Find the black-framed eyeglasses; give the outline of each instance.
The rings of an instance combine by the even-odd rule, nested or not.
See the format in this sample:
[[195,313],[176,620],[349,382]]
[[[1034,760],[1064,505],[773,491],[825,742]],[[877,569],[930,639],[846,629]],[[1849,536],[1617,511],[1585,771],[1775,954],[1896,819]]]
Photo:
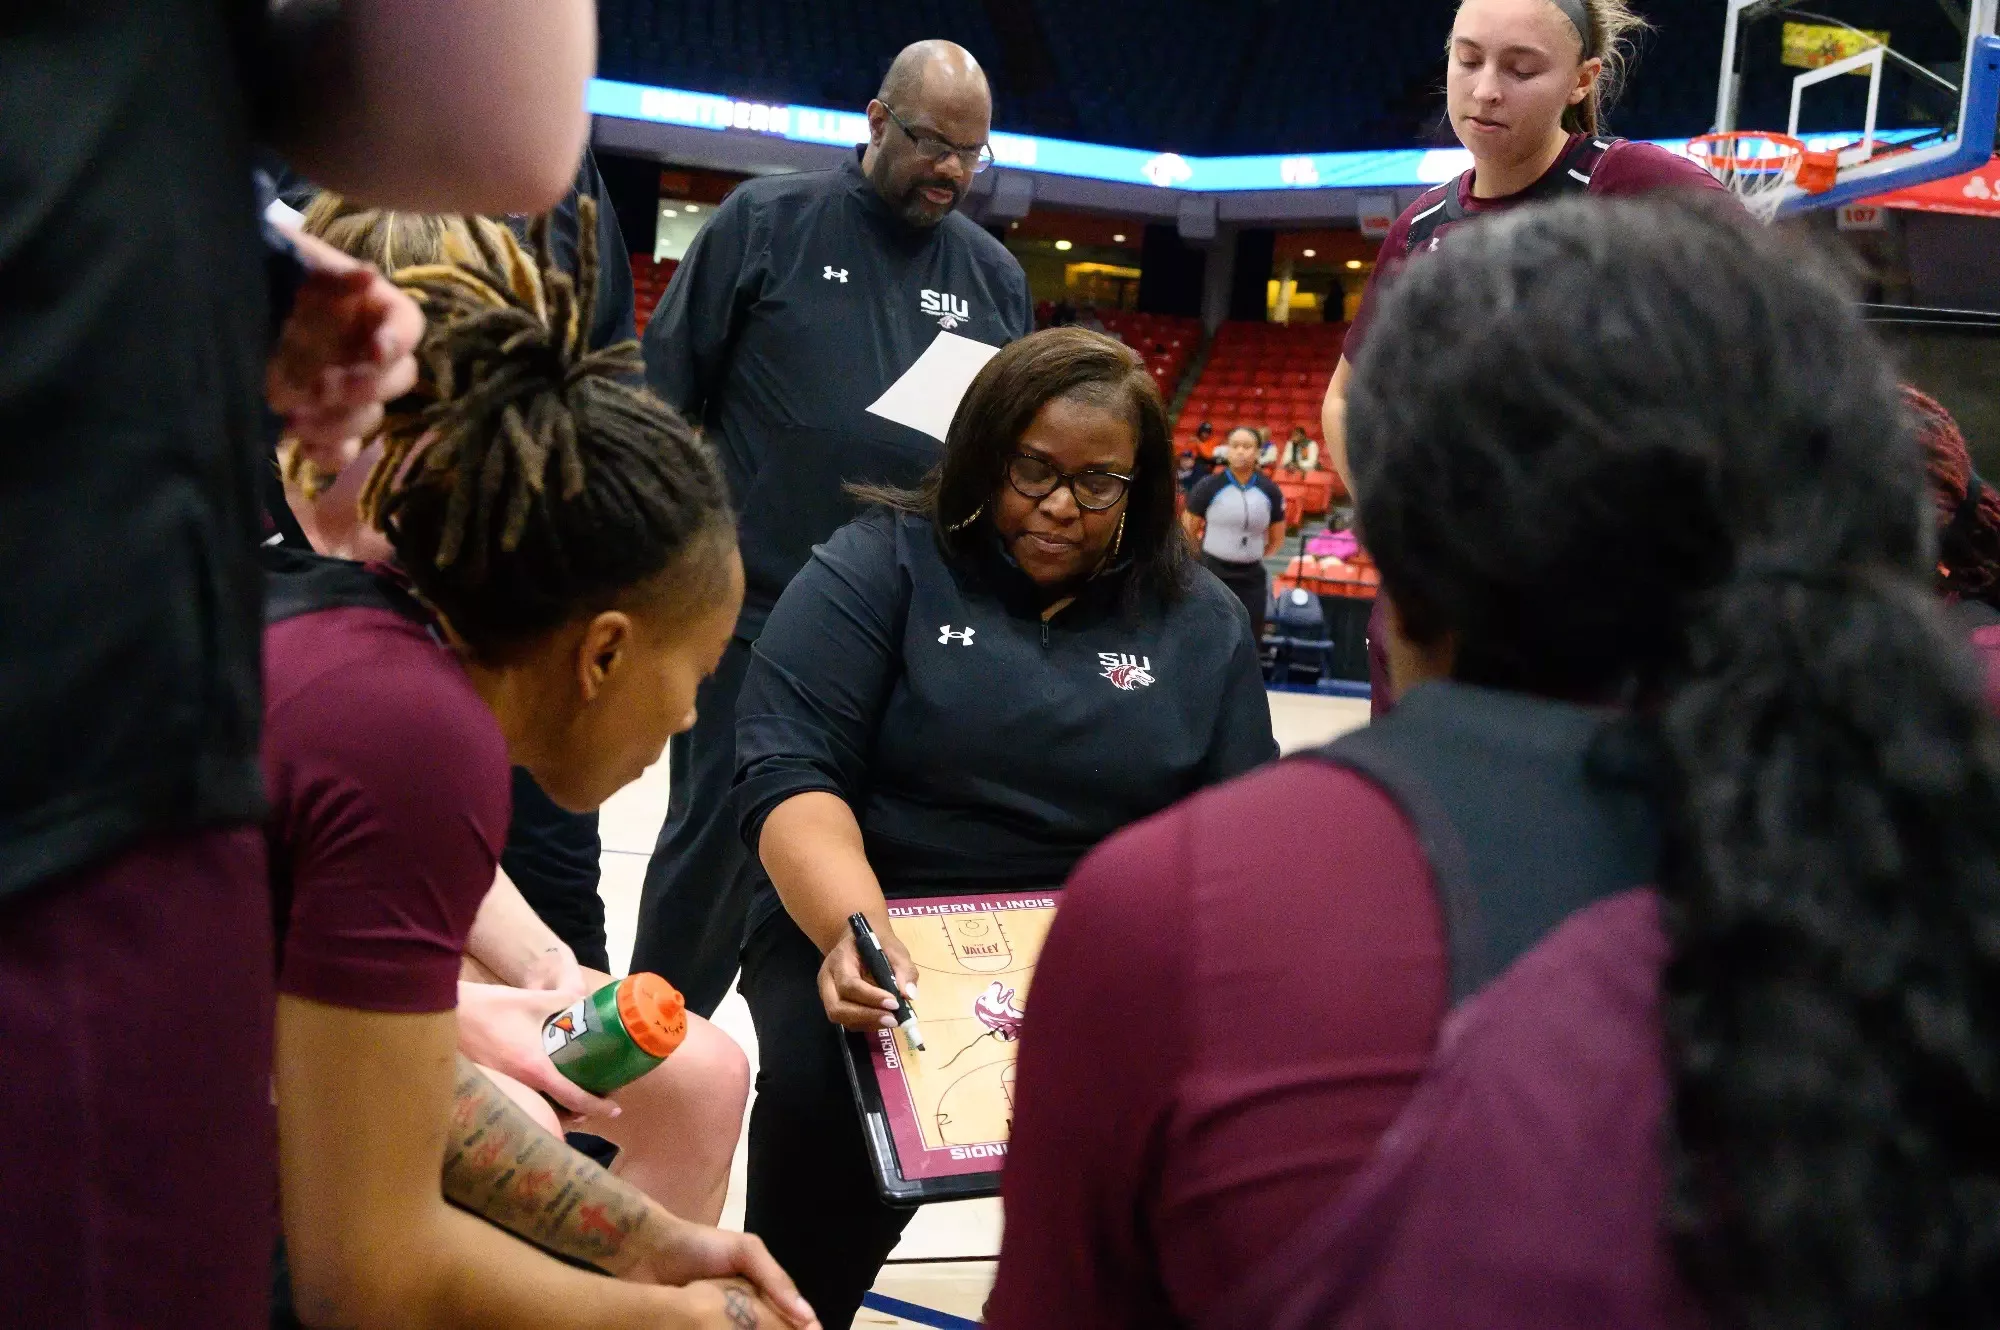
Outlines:
[[975,148],[961,147],[930,133],[920,133],[909,126],[896,111],[884,103],[885,113],[912,143],[920,155],[934,164],[954,155],[971,174],[982,173],[995,163],[991,144],[982,144]]
[[1024,497],[1038,501],[1046,498],[1061,486],[1067,485],[1079,507],[1087,511],[1100,512],[1112,508],[1126,495],[1134,477],[1101,469],[1088,469],[1075,473],[1065,473],[1041,458],[1026,454],[1016,454],[1008,460],[1007,482]]

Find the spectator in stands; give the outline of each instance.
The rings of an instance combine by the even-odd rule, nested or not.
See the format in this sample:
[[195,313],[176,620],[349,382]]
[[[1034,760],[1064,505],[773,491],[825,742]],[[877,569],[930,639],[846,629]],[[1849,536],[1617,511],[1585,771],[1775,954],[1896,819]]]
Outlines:
[[[1448,112],[1455,132],[1475,164],[1454,180],[1424,193],[1401,214],[1382,246],[1325,398],[1323,424],[1329,459],[1350,494],[1355,493],[1345,453],[1343,401],[1353,366],[1366,341],[1379,295],[1409,263],[1461,226],[1526,204],[1581,194],[1608,197],[1672,190],[1722,190],[1702,166],[1658,146],[1606,136],[1606,111],[1620,89],[1633,34],[1646,27],[1623,0],[1461,0],[1450,39],[1447,73]],[[1393,705],[1381,657],[1386,629],[1379,606],[1369,628],[1373,703],[1377,716]]]
[[938,454],[936,439],[867,410],[944,331],[999,347],[1030,331],[1031,305],[1025,274],[1003,245],[956,209],[990,157],[991,96],[985,75],[970,53],[946,41],[913,44],[896,58],[868,111],[870,142],[840,169],[752,179],[737,188],[703,227],[673,278],[644,339],[649,383],[662,399],[699,421],[722,461],[736,506],[748,582],[743,618],[715,676],[702,687],[698,722],[669,747],[672,798],[643,890],[633,966],[659,972],[683,989],[691,1009],[707,1016],[721,1002],[739,963],[753,871],[728,804],[736,767],[733,714],[752,646],[771,607],[814,548],[854,514],[844,481],[914,485]]
[[1967,630],[1985,662],[1989,693],[2000,711],[2000,495],[1977,472],[1958,422],[1942,404],[1913,387],[1905,386],[1902,394],[1923,450],[1939,531],[1938,585],[1960,626]]
[[[1843,282],[1778,235],[1720,208],[1575,201],[1527,211],[1457,238],[1386,293],[1349,402],[1362,517],[1389,593],[1403,705],[1332,749],[1223,787],[1114,840],[1078,870],[1041,956],[1020,1059],[993,1330],[1192,1324],[1283,1330],[1347,1324],[1583,1329],[1717,1325],[1960,1325],[1984,1320],[2000,1270],[1984,1236],[2000,1224],[2000,1177],[1988,1130],[2000,1107],[1989,1051],[1999,1045],[2000,735],[1935,600],[1922,480],[1886,359],[1852,312]],[[1275,809],[1313,809],[1313,836],[1244,838],[1241,827]]]
[[[270,1084],[274,970],[258,764],[258,468],[267,462],[266,404],[311,446],[337,448],[414,378],[415,307],[354,261],[307,242],[267,268],[253,177],[252,143],[262,137],[332,184],[412,206],[535,211],[559,197],[588,128],[582,100],[592,58],[591,6],[583,0],[279,6],[159,0],[155,3],[16,6],[0,28],[0,426],[10,461],[0,477],[0,540],[8,555],[0,634],[0,1045],[13,1053],[0,1083],[0,1188],[15,1218],[0,1227],[8,1304],[36,1325],[253,1327],[266,1323],[275,1194]],[[299,283],[287,307],[274,275]]]
[[1311,472],[1319,469],[1319,447],[1303,428],[1295,426],[1278,461],[1279,469],[1292,472]]
[[1253,640],[1261,640],[1268,610],[1269,580],[1263,561],[1281,549],[1287,529],[1286,500],[1275,483],[1256,468],[1261,436],[1250,426],[1239,426],[1226,437],[1226,467],[1196,484],[1190,493],[1181,519],[1203,562],[1242,602],[1249,616]]
[[[564,807],[591,809],[654,762],[670,733],[689,724],[696,686],[726,646],[740,604],[741,572],[721,475],[689,429],[623,377],[639,368],[634,349],[589,351],[593,252],[571,286],[544,241],[531,258],[500,225],[456,222],[472,262],[401,270],[434,316],[422,350],[427,375],[384,426],[383,453],[363,499],[396,553],[393,573],[342,560],[287,554],[267,596],[265,766],[272,807],[268,827],[282,934],[274,1098],[279,1110],[286,1246],[301,1319],[313,1325],[659,1325],[677,1313],[719,1328],[749,1324],[770,1307],[742,1282],[650,1290],[576,1273],[462,1213],[461,1206],[565,1255],[676,1282],[748,1275],[796,1326],[812,1320],[755,1239],[724,1236],[677,1219],[536,1127],[483,1072],[461,1058],[451,1087],[462,954],[473,931],[507,927],[487,914],[508,806],[508,761],[523,763]],[[538,1001],[515,1013],[530,1032],[549,1014]]]
[[1050,888],[1102,837],[1192,791],[1268,760],[1276,753],[1255,650],[1229,593],[1192,564],[1175,522],[1170,435],[1162,399],[1137,356],[1106,338],[1074,328],[1047,330],[1007,347],[982,370],[955,417],[941,464],[919,491],[869,490],[882,506],[839,530],[786,590],[756,646],[738,717],[741,831],[767,871],[744,956],[742,989],[756,1021],[761,1067],[750,1132],[748,1229],[763,1236],[831,1330],[844,1330],[912,1213],[880,1202],[842,1063],[839,1028],[878,1030],[892,1001],[862,971],[846,919],[866,913],[905,984],[916,975],[886,913],[885,898]]

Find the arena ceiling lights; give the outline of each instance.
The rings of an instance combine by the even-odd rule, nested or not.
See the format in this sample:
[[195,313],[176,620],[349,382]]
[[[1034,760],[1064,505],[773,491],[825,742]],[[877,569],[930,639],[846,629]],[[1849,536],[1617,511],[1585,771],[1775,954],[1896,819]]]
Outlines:
[[[1280,155],[1198,157],[996,131],[991,140],[997,164],[1025,171],[1203,194],[1282,190],[1422,188],[1449,180],[1470,167],[1470,156],[1461,149],[1413,149]],[[587,105],[593,115],[717,131],[738,131],[812,144],[847,148],[868,140],[867,118],[859,112],[753,102],[713,94],[593,79]],[[1852,141],[1854,134],[1822,135],[1828,146]],[[1684,152],[1686,140],[1668,140],[1661,146]],[[1878,142],[1895,142],[1898,132],[1877,132]]]

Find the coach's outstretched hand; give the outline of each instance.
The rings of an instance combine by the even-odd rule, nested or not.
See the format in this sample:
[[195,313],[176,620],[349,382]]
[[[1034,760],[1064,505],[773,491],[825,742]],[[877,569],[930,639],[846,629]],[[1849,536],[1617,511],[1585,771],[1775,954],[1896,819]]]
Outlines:
[[[860,959],[853,936],[844,931],[832,949],[825,955],[819,973],[819,991],[829,1019],[847,1030],[865,1032],[894,1027],[895,996],[877,987]],[[917,972],[909,953],[890,927],[878,925],[877,933],[884,953],[904,993],[914,1001]]]

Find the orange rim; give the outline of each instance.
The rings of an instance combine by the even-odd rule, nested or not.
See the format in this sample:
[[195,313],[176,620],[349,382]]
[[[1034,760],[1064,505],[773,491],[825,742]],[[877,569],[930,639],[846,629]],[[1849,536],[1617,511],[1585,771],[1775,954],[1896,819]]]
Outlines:
[[[1762,131],[1730,131],[1699,136],[1689,141],[1688,153],[1713,169],[1725,169],[1733,173],[1762,175],[1788,172],[1805,160],[1808,151],[1804,142],[1787,134]],[[1780,151],[1745,152],[1743,148],[1753,144],[1775,146]]]

